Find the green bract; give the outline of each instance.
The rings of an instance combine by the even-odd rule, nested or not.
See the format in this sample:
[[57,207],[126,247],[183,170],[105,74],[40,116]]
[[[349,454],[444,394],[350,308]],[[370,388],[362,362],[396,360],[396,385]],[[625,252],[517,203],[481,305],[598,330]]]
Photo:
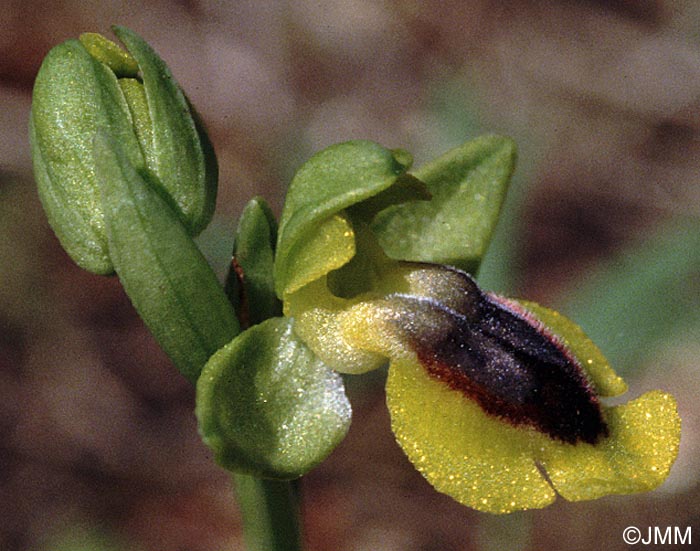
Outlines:
[[231,340],[239,332],[239,325],[233,310],[213,272],[186,231],[173,210],[133,167],[119,145],[105,133],[99,131],[95,143],[96,176],[100,185],[108,245],[114,267],[132,303],[161,346],[181,372],[192,382],[196,381],[202,368],[211,355]]
[[104,216],[96,176],[93,141],[99,128],[108,132],[120,145],[127,159],[150,184],[159,190],[192,236],[202,230],[211,219],[215,202],[217,173],[216,162],[207,137],[196,115],[165,64],[139,36],[122,27],[115,27],[114,32],[127,47],[128,53],[99,35],[85,34],[78,40],[69,40],[53,48],[45,58],[35,82],[30,123],[33,161],[40,196],[52,227],[66,250],[81,267],[97,273],[108,274],[114,271],[107,245]]

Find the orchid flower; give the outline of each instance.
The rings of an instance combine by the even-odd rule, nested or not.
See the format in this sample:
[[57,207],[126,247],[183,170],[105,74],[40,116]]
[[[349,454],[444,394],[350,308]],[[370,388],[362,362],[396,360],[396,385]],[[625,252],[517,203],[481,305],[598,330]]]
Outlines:
[[[515,150],[509,139],[490,136],[470,142],[411,174],[411,155],[364,141],[342,143],[320,152],[298,171],[288,193],[275,246],[270,238],[273,225],[267,216],[268,258],[275,247],[274,267],[267,263],[268,287],[274,286],[286,316],[258,324],[244,344],[238,339],[211,359],[200,380],[199,409],[202,432],[222,464],[267,476],[291,477],[319,463],[345,435],[350,413],[337,373],[358,375],[389,363],[386,392],[394,435],[409,459],[436,489],[477,510],[500,513],[547,506],[559,495],[573,501],[651,490],[665,480],[679,450],[680,422],[672,395],[652,390],[627,404],[608,408],[602,399],[624,393],[627,387],[580,328],[560,314],[535,303],[504,298],[481,290],[467,271],[475,271],[489,241],[513,167]],[[281,367],[291,356],[298,372],[302,349],[318,373],[307,387],[297,372],[294,392],[283,384],[277,385],[287,412],[266,405],[272,396],[257,401],[240,390],[255,372],[284,381]],[[242,418],[258,418],[267,410],[269,425],[276,427],[264,446],[253,444],[262,424],[236,422]],[[256,350],[267,350],[266,339],[280,343],[280,326],[284,328],[285,347],[273,347],[285,359],[255,358]],[[213,394],[224,379],[229,382],[227,394]],[[298,450],[313,443],[313,452],[300,454]]]

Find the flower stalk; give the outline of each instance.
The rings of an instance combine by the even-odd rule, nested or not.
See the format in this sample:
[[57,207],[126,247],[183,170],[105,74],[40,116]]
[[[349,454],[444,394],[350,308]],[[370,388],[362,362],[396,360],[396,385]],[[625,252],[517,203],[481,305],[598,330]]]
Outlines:
[[251,551],[261,550],[272,551],[299,551],[303,550],[300,526],[300,510],[298,493],[294,482],[258,478],[234,473],[233,478],[235,491],[243,522],[246,547]]

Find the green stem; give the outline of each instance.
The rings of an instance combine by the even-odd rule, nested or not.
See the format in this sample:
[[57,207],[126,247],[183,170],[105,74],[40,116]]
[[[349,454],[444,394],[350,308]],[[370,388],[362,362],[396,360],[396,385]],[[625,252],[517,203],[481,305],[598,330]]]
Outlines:
[[[242,517],[245,542],[248,551],[298,551],[302,550],[300,526],[299,499],[295,482],[265,479],[234,473],[232,477]],[[250,314],[248,301],[250,297],[245,286],[244,266],[239,265],[236,259],[238,246],[241,240],[241,223],[234,248],[232,261],[225,283],[225,291],[239,318],[242,330],[247,329],[252,321]],[[277,315],[282,306],[274,307],[275,302],[274,291],[271,286],[267,291],[273,300],[261,300],[257,307],[257,321]],[[266,304],[270,307],[268,312],[265,308]],[[266,238],[271,239],[269,233]],[[257,298],[261,298],[259,292]]]
[[302,551],[299,517],[298,496],[293,482],[264,479],[234,473],[233,478],[239,505],[243,520],[245,542],[249,551]]

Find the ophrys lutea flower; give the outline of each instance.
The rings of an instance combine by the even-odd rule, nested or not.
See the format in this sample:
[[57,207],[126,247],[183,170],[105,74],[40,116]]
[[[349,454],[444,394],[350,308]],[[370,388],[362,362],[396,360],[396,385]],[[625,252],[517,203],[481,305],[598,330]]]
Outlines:
[[[321,305],[298,311],[292,298],[289,312],[296,315],[295,330],[326,363],[340,372],[355,372],[380,364],[385,357],[390,361],[386,391],[392,426],[398,442],[417,469],[439,490],[476,509],[499,513],[547,506],[559,494],[572,501],[650,490],[664,481],[677,454],[680,428],[674,399],[664,392],[650,392],[627,404],[608,408],[600,400],[623,393],[627,387],[577,325],[555,312],[532,303],[522,303],[483,293],[466,273],[437,265],[400,264],[389,278],[401,289],[378,298],[347,300],[326,296]],[[323,291],[318,287],[313,293],[320,297]]]
[[[679,448],[680,423],[673,397],[663,392],[652,391],[626,404],[608,408],[601,400],[624,393],[627,387],[580,328],[560,314],[536,304],[508,299],[481,291],[471,277],[462,270],[433,263],[405,261],[385,243],[406,238],[391,227],[431,232],[438,249],[456,251],[445,261],[460,261],[466,269],[474,266],[473,258],[463,253],[448,221],[456,209],[445,197],[445,180],[460,173],[455,150],[428,168],[417,171],[418,181],[427,181],[432,200],[418,197],[420,185],[399,169],[391,185],[342,207],[327,212],[315,229],[305,228],[305,243],[319,243],[320,258],[305,250],[305,265],[279,288],[296,333],[330,368],[343,373],[361,373],[389,363],[386,393],[394,434],[409,459],[434,487],[468,506],[485,511],[500,513],[547,506],[558,494],[572,501],[650,490],[665,480]],[[507,172],[498,162],[508,155],[508,142],[472,143],[481,158],[461,174],[461,186],[453,183],[449,200],[459,202],[463,217],[487,218],[498,211],[493,197],[485,214],[477,213],[485,190],[476,191],[484,165],[502,175]],[[436,260],[427,249],[408,251],[408,260]],[[285,241],[285,223],[296,215],[284,212],[279,250],[294,250]],[[480,244],[489,240],[490,228],[464,238]],[[442,209],[428,210],[436,199],[444,201]],[[387,204],[386,197],[398,198],[400,204]],[[491,187],[499,187],[497,175]]]
[[[547,506],[559,494],[572,501],[653,489],[665,479],[679,449],[679,420],[672,396],[652,391],[623,406],[607,407],[602,399],[624,393],[627,387],[577,325],[550,309],[483,292],[467,272],[476,272],[496,221],[515,159],[510,140],[489,136],[469,142],[410,174],[411,155],[364,141],[341,143],[318,153],[297,172],[287,195],[275,247],[270,216],[259,214],[260,227],[241,275],[266,281],[283,303],[284,315],[251,327],[209,361],[198,384],[198,412],[202,433],[223,466],[267,476],[294,477],[317,465],[346,434],[350,411],[337,373],[357,375],[389,364],[386,393],[394,436],[416,468],[440,491],[475,509],[498,513]],[[323,385],[313,384],[305,373],[311,369]],[[225,384],[231,391],[217,392]]]

